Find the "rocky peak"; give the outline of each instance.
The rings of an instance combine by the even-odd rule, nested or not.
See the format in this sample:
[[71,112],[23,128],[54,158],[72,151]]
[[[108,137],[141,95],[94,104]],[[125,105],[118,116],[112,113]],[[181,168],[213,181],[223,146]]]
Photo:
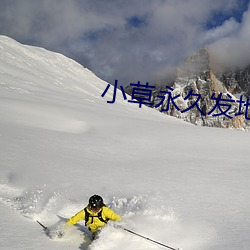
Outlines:
[[[175,86],[180,86],[184,87],[186,86],[195,79],[204,81],[203,84],[199,84],[200,90],[203,93],[200,93],[204,95],[209,94],[205,92],[201,89],[206,86],[205,82],[209,82],[209,89],[210,87],[212,93],[217,92],[224,92],[226,91],[225,87],[222,82],[218,79],[212,69],[211,64],[210,55],[207,49],[201,49],[201,50],[186,59],[177,69],[177,76],[175,82]],[[201,83],[201,81],[198,82]]]
[[[199,125],[217,127],[222,127],[242,129],[248,129],[250,124],[248,120],[246,120],[244,115],[237,115],[239,112],[239,104],[237,101],[240,94],[248,98],[250,79],[250,67],[239,70],[233,70],[225,72],[216,72],[216,68],[207,49],[203,49],[188,58],[179,67],[177,71],[178,73],[175,81],[173,85],[173,89],[179,89],[179,92],[183,100],[183,106],[189,107],[197,100],[197,96],[190,96],[186,98],[191,90],[195,94],[199,94],[200,98],[197,104],[201,111],[206,114],[205,116],[201,115],[201,112],[195,107],[185,113],[177,112],[172,113],[174,116],[179,117],[189,122]],[[217,101],[212,99],[212,94],[216,99],[221,93],[224,100],[234,100],[234,102],[220,102],[223,104],[231,104],[231,108],[225,113],[229,116],[222,115],[220,116],[214,116],[215,114],[219,114],[220,110],[216,109],[214,113],[209,112],[216,106]],[[226,110],[227,106],[225,105],[222,109]],[[231,119],[227,116],[233,117]]]
[[[180,110],[177,110],[175,106],[170,102],[170,105],[168,111],[162,111],[167,109],[168,101],[168,94],[165,95],[165,101],[157,109],[167,114],[173,116],[180,118],[188,122],[198,125],[214,127],[220,127],[240,129],[250,129],[250,122],[246,119],[244,115],[238,115],[240,107],[243,113],[245,108],[242,104],[241,108],[238,101],[241,95],[245,98],[250,98],[250,66],[244,69],[239,69],[229,70],[222,72],[214,64],[209,52],[207,49],[203,49],[189,57],[178,67],[176,78],[170,86],[174,89],[170,94],[174,97],[180,95],[175,101]],[[220,95],[225,100],[233,100],[234,102],[221,101],[222,104],[229,104],[231,105],[230,109],[225,113],[229,116],[222,115],[218,116],[214,116],[222,112],[217,108],[211,113],[217,102],[217,101],[210,97],[218,98]],[[152,100],[155,104],[159,104],[160,100],[158,96],[162,96],[162,90],[166,90],[166,86],[160,86],[162,87],[157,87],[153,94]],[[195,106],[185,112],[181,112],[181,110],[185,110],[192,106],[196,102],[199,109]],[[222,109],[226,110],[227,106],[221,105]],[[131,87],[128,92],[130,95],[132,91]],[[198,95],[200,98],[198,102],[197,101]],[[157,105],[152,105],[152,107],[159,106]],[[190,95],[191,91],[194,95]],[[203,113],[203,116],[200,111],[200,109]],[[247,116],[250,117],[250,112]]]
[[209,54],[207,50],[206,49],[202,49],[193,55],[189,57],[178,67],[177,72],[177,77],[193,77],[197,75],[201,75],[205,74],[206,76],[206,72],[210,70],[210,63]]

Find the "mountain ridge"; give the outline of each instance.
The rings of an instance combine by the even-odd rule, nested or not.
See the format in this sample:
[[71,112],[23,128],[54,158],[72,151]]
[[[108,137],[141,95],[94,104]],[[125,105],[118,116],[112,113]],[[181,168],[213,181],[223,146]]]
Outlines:
[[[187,58],[184,62],[179,65],[176,70],[176,76],[172,83],[167,85],[174,89],[171,93],[173,97],[180,96],[175,99],[177,106],[179,105],[180,110],[177,110],[175,105],[171,101],[168,108],[168,94],[165,95],[165,100],[159,108],[157,104],[160,102],[159,98],[166,89],[164,85],[156,86],[152,96],[153,105],[150,107],[157,107],[158,110],[167,114],[181,119],[196,125],[212,127],[230,128],[237,129],[248,130],[250,125],[249,120],[245,118],[250,116],[250,112],[247,113],[245,106],[240,104],[240,95],[245,101],[250,95],[250,67],[234,69],[224,69],[216,64],[214,59],[211,55],[209,49],[201,49],[201,50]],[[133,89],[130,85],[125,89],[128,94],[132,95]],[[225,100],[220,102],[221,106],[217,106],[213,113],[211,112],[216,106],[218,98]],[[196,101],[197,103],[192,109],[189,109]],[[230,102],[231,107],[228,110],[228,102]],[[237,115],[241,112],[245,113],[245,115]],[[188,110],[185,112],[181,112],[181,110]],[[197,101],[198,95],[201,98]],[[219,107],[223,110],[218,110]],[[221,112],[224,115],[219,115]]]

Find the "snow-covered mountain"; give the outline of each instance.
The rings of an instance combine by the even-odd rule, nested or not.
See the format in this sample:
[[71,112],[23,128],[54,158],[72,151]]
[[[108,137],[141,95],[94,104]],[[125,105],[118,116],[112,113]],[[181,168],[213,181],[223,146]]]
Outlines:
[[[216,64],[214,59],[208,49],[203,49],[189,57],[177,68],[177,72],[175,80],[171,83],[165,84],[172,87],[174,91],[171,91],[164,86],[158,85],[153,92],[152,97],[153,105],[148,105],[155,108],[167,114],[197,125],[216,127],[240,129],[249,130],[250,124],[250,119],[245,119],[250,117],[250,109],[246,110],[246,99],[249,99],[250,83],[250,67],[239,69],[226,69],[220,65]],[[170,106],[168,103],[169,94],[164,94],[164,92],[171,92],[172,97],[180,96],[174,100],[176,107],[170,100]],[[159,101],[161,95],[165,95],[165,101],[157,108]],[[134,87],[128,86],[125,91],[131,95]],[[217,106],[217,101],[221,94],[223,100],[219,102],[222,105]],[[226,111],[224,115],[223,111]]]
[[[246,111],[245,106],[239,103],[241,94],[245,101],[247,96],[247,91],[241,90],[239,82],[243,83],[243,79],[238,79],[238,83],[234,80],[235,85],[229,84],[229,79],[224,72],[224,74],[216,70],[215,66],[213,65],[213,61],[208,50],[203,49],[186,60],[178,69],[177,77],[174,83],[173,87],[179,89],[181,93],[181,97],[184,99],[192,89],[194,94],[200,95],[200,99],[198,105],[205,115],[203,117],[196,107],[191,109],[187,112],[182,114],[182,118],[187,121],[205,126],[242,129],[249,129],[250,121],[245,118]],[[224,111],[228,109],[225,114],[214,116],[223,112],[217,107],[214,112],[210,113],[216,105],[218,96],[221,94],[222,99],[230,101],[219,101],[223,105],[219,107]],[[197,96],[191,96],[185,100],[183,106],[189,107],[197,100]],[[233,73],[229,71],[231,78],[231,82]],[[237,115],[241,111],[243,115]],[[214,100],[212,97],[214,93]],[[229,105],[231,106],[228,110]]]
[[91,243],[84,234],[86,230],[83,222],[67,231],[62,239],[49,239],[35,220],[41,221],[52,229],[59,220],[58,216],[68,218],[84,207],[88,201],[89,196],[96,193],[102,195],[106,204],[122,216],[123,226],[145,236],[175,248],[181,247],[185,250],[207,250],[218,249],[222,250],[249,249],[250,182],[249,159],[248,154],[249,134],[241,131],[206,128],[191,125],[173,117],[167,116],[155,110],[142,105],[142,109],[124,99],[122,94],[118,89],[115,104],[106,103],[114,98],[112,85],[103,98],[101,96],[108,84],[97,77],[91,72],[65,56],[39,48],[22,45],[8,37],[0,36],[0,200],[1,221],[0,248],[6,250],[21,249],[71,249],[110,250],[163,249],[160,246],[110,225],[105,228],[95,242]]

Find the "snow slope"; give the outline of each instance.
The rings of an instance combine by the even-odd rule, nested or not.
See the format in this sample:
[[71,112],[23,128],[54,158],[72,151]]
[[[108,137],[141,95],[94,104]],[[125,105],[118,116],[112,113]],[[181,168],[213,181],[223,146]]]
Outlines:
[[214,249],[227,250],[248,250],[250,245],[250,204],[249,133],[240,131],[198,127],[183,122],[146,107],[139,108],[136,104],[129,103],[123,99],[122,94],[118,92],[116,101],[113,105],[106,102],[112,99],[112,87],[103,99],[101,95],[108,84],[80,65],[62,55],[39,48],[22,45],[7,37],[0,36],[0,196],[1,225],[0,249],[79,249],[102,250],[106,249],[137,250],[163,249],[157,245],[109,225],[102,232],[99,239],[91,244],[89,240],[84,234],[85,229],[83,223],[68,230],[63,239],[49,239],[35,220],[41,221],[52,228],[60,222],[57,215],[68,218],[84,207],[87,203],[89,196],[96,193],[102,195],[107,205],[113,209],[123,217],[122,226],[172,247],[180,247],[186,250],[210,250]]

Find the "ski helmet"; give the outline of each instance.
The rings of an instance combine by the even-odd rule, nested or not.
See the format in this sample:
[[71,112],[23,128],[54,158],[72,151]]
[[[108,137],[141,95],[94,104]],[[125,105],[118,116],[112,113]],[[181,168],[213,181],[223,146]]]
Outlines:
[[103,201],[102,197],[98,195],[95,195],[91,196],[89,200],[89,204],[90,208],[94,210],[98,210],[103,207],[104,204]]

